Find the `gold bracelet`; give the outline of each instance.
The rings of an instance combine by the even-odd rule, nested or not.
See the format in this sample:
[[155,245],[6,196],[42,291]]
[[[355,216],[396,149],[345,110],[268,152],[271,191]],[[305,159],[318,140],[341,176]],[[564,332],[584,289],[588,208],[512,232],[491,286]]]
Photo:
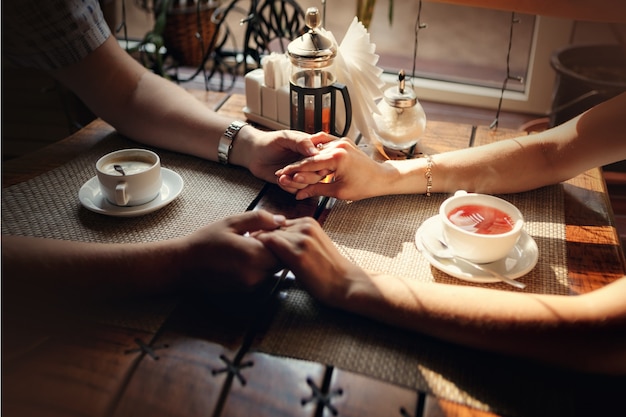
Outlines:
[[224,165],[228,165],[230,153],[232,149],[234,140],[241,129],[249,123],[237,120],[231,123],[228,127],[224,133],[220,138],[218,145],[218,161]]
[[431,156],[427,154],[423,154],[426,160],[426,169],[424,175],[426,179],[426,196],[430,197],[431,195],[432,186],[433,182],[432,181],[432,172],[433,162]]

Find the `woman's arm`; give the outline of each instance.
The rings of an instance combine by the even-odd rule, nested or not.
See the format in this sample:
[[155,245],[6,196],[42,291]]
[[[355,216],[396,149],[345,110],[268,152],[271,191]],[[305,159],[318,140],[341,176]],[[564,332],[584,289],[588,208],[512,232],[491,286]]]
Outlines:
[[[524,191],[566,180],[588,169],[621,160],[626,159],[626,118],[623,113],[626,106],[626,92],[591,109],[566,123],[540,133],[501,141],[478,147],[442,153],[432,156],[432,192],[453,192],[460,189],[486,193],[508,193]],[[320,154],[295,163],[277,172],[280,186],[295,188],[294,183],[311,184],[297,192],[296,197],[300,199],[318,195],[328,195],[342,199],[357,200],[380,195],[422,193],[426,191],[426,158],[378,163],[369,158],[348,140],[331,142]],[[321,170],[333,171],[335,175],[334,183],[317,183],[317,172]]]
[[488,351],[528,358],[579,370],[607,373],[626,373],[626,277],[591,293],[578,296],[562,296],[513,292],[474,287],[419,282],[395,276],[366,272],[342,256],[314,219],[287,220],[286,226],[271,232],[260,233],[257,237],[281,259],[294,273],[299,282],[315,297],[326,304],[393,325],[433,336],[450,342]]

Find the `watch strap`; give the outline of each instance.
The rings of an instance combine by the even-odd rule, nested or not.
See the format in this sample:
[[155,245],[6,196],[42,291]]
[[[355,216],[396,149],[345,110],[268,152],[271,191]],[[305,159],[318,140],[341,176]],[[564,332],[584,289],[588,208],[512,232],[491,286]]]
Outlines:
[[237,135],[242,128],[249,123],[237,120],[231,123],[220,138],[218,145],[218,162],[224,165],[229,165],[229,159],[230,153],[232,149],[234,141]]

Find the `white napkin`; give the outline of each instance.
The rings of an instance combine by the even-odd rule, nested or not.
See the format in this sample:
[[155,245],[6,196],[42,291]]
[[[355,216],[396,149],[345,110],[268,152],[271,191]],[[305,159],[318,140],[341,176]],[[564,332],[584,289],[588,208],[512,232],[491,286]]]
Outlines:
[[272,52],[272,53],[263,57],[261,63],[264,73],[264,83],[266,87],[273,89],[278,89],[289,82],[289,78],[291,70],[291,64],[288,56],[284,53],[280,53]]
[[[383,72],[381,68],[377,67],[379,56],[375,54],[376,45],[370,42],[370,36],[363,24],[355,17],[351,23],[338,49],[337,57],[335,59],[335,73],[337,77],[337,81],[347,86],[351,101],[352,109],[352,127],[347,135],[354,140],[359,132],[365,136],[369,136],[371,128],[374,124],[372,113],[379,113],[376,101],[382,97],[382,90],[385,82],[380,77]],[[322,30],[324,34],[334,41],[333,32]],[[338,127],[344,126],[344,119],[338,121]],[[343,112],[338,111],[336,116],[340,119]]]

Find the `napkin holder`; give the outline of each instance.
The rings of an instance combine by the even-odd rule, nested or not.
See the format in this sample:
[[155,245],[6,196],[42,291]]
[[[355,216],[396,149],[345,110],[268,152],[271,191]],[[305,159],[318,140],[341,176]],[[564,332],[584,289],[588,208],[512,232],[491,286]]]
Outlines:
[[275,130],[290,129],[290,121],[289,84],[287,83],[277,87],[269,86],[265,83],[265,73],[264,69],[260,68],[247,73],[245,77],[245,85],[246,105],[243,110],[248,119],[261,125]]

